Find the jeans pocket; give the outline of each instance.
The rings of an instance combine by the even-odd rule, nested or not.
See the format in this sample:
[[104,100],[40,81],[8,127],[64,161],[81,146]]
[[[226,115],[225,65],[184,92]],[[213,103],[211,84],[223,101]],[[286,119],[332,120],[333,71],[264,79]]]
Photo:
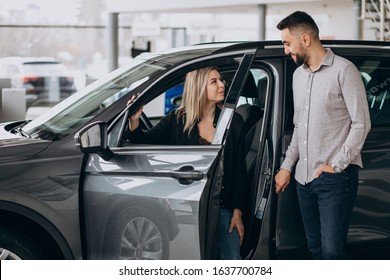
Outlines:
[[332,172],[322,171],[321,176],[322,174],[327,175],[337,175],[341,173]]
[[337,186],[344,185],[345,185],[346,180],[344,172],[340,173],[324,172],[326,171],[322,172],[319,178],[319,179],[322,183],[326,185],[332,186],[339,185]]
[[324,178],[329,178],[333,179],[340,180],[345,177],[344,174],[345,176],[344,172],[340,173],[330,172],[323,171],[321,174],[321,176],[326,177]]

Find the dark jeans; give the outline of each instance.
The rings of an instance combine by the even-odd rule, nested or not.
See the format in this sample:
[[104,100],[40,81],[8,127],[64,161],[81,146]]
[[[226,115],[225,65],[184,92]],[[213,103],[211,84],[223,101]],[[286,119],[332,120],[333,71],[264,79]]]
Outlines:
[[347,259],[348,257],[346,248],[347,244],[347,236],[349,224],[349,220],[357,194],[359,166],[351,165],[341,173],[333,173],[323,172],[320,177],[305,185],[297,183],[297,191],[301,213],[306,234],[309,249],[314,259]]
[[231,220],[233,214],[231,210],[225,208],[221,208],[219,215],[218,227],[219,249],[219,259],[226,260],[241,260],[240,251],[240,240],[239,233],[235,227],[231,233],[229,233],[229,229]]

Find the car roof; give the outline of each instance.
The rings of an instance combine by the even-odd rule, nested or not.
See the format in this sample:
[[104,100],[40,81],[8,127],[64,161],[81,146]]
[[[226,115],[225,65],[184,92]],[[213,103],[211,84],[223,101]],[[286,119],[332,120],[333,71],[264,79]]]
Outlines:
[[[251,50],[262,49],[267,50],[270,54],[274,48],[276,54],[284,54],[282,40],[266,40],[264,41],[243,41],[221,42],[205,43],[176,48],[167,49],[159,52],[149,53],[143,53],[137,57],[143,59],[175,64],[199,57],[213,54],[224,53],[232,53],[241,51],[243,52]],[[357,53],[364,52],[368,49],[390,49],[390,42],[378,41],[356,40],[320,40],[325,47],[345,49],[348,49]]]
[[[150,53],[143,53],[136,57],[137,58],[157,62],[168,65],[176,65],[199,57],[203,57],[214,54],[223,53],[232,53],[240,51],[248,51],[250,50],[255,51],[259,47],[259,43],[263,43],[264,42],[246,41],[232,41],[230,42],[218,42],[197,44],[188,46],[168,49],[162,51]],[[282,46],[281,42],[276,43],[276,42],[267,41],[266,45],[271,45],[276,44]]]
[[181,47],[170,48],[160,51],[150,53],[146,52],[142,53],[135,58],[137,59],[141,59],[160,62],[161,63],[176,64],[181,62],[199,57],[206,56],[212,54],[216,51],[239,43],[235,42],[221,42],[219,43],[199,44]]

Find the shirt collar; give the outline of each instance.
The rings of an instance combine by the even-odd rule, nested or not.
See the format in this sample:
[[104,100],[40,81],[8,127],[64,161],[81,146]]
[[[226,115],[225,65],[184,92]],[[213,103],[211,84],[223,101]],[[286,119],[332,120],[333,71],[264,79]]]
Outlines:
[[[315,71],[313,72],[319,71],[322,67],[323,66],[332,66],[334,59],[335,55],[331,49],[330,48],[326,48],[327,52],[322,61],[319,68]],[[307,64],[303,64],[303,68],[306,70],[311,72],[311,71]]]
[[327,53],[323,59],[321,65],[322,66],[332,66],[335,55],[331,49],[330,48],[326,48],[327,52]]

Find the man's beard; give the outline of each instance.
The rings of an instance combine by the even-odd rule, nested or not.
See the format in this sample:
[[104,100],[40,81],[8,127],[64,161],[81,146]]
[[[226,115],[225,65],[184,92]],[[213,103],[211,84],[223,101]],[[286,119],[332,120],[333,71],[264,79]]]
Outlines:
[[305,57],[301,55],[297,54],[295,56],[295,62],[297,66],[300,66],[304,64],[305,62]]
[[300,66],[307,62],[307,54],[305,50],[302,45],[301,45],[298,52],[296,53],[295,54],[295,59],[294,63],[295,62],[297,66]]

